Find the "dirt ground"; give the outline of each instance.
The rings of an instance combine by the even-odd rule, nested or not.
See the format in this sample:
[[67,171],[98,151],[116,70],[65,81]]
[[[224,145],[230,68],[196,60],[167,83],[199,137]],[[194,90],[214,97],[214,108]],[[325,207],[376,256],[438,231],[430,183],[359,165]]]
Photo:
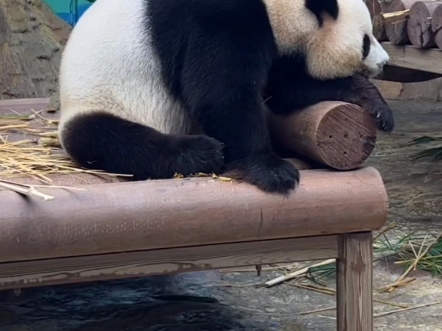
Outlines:
[[[250,267],[250,272],[238,271],[211,271],[140,279],[32,289],[26,290],[19,295],[11,291],[0,292],[0,331],[193,331],[327,331],[337,330],[334,309],[316,312],[311,311],[335,307],[335,296],[295,287],[292,282],[267,288],[253,286],[283,274],[281,270],[264,270],[260,278]],[[414,331],[442,331],[442,279],[436,279],[424,272],[414,272],[415,281],[388,294],[377,291],[380,287],[394,282],[405,270],[381,259],[376,262],[374,274],[375,288],[374,294],[375,330]],[[427,232],[439,232],[442,228],[442,206],[435,199],[430,213],[421,219],[402,219],[400,205],[392,217],[400,225],[388,236],[393,236],[415,230]],[[432,116],[430,122],[438,124],[442,133],[442,104],[424,103],[395,102],[391,105],[396,110],[416,108]],[[410,307],[433,303],[441,300],[440,304],[378,316],[383,313],[401,309],[396,306],[379,302],[380,300],[406,305]],[[326,286],[334,288],[334,279]],[[432,200],[441,196],[433,195]],[[401,132],[401,140],[406,134]],[[440,180],[438,185],[442,188]]]

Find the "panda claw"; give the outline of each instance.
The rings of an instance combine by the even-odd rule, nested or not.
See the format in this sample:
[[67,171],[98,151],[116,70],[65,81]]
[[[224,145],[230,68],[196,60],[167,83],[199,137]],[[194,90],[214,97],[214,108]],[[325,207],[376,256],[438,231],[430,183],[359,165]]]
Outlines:
[[388,106],[386,107],[384,106],[382,110],[378,110],[375,117],[376,119],[378,129],[385,132],[389,132],[393,131],[395,125],[394,120],[394,118],[391,110]]
[[390,107],[386,103],[381,100],[374,98],[376,99],[370,99],[362,103],[361,102],[361,106],[369,112],[375,121],[377,126],[378,130],[386,132],[390,132],[394,130],[395,125],[393,113]]

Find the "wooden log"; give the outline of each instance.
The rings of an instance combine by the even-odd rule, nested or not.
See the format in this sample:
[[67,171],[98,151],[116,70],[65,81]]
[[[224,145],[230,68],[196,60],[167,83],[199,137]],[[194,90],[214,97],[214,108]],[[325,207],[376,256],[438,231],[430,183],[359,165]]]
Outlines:
[[364,0],[365,3],[369,11],[370,15],[370,16],[372,19],[381,12],[380,5],[378,1],[379,0]]
[[372,292],[373,276],[373,258],[372,235],[371,231],[365,233],[351,234],[341,236],[338,248],[337,273],[337,331],[373,331],[373,296]]
[[[228,182],[209,178],[193,178],[116,183],[76,186],[85,190],[68,190],[61,188],[38,188],[44,193],[54,196],[56,200],[48,201],[26,197],[11,191],[0,191],[0,263],[7,262],[126,252],[153,249],[191,246],[337,234],[353,232],[377,230],[386,222],[388,199],[382,178],[375,168],[369,167],[352,171],[342,172],[323,170],[303,170],[299,187],[288,196],[268,194],[247,183]],[[57,181],[54,185],[64,185]]]
[[435,43],[438,48],[438,49],[442,49],[442,31],[439,31],[435,34],[434,41],[435,39]]
[[367,0],[366,3],[367,7],[368,7],[373,24],[373,34],[375,38],[379,41],[384,41],[388,40],[386,35],[385,28],[385,24],[383,16],[381,14],[384,6],[386,5],[380,4],[378,0]]
[[435,43],[439,49],[442,49],[442,4],[438,3],[432,14],[431,25],[432,30],[435,36],[434,39]]
[[409,43],[409,40],[407,32],[407,27],[408,13],[413,3],[418,0],[392,0],[386,9],[386,11],[383,15],[385,22],[385,29],[387,37],[390,42],[395,45],[403,45]]
[[381,14],[377,15],[373,18],[373,34],[376,39],[380,42],[389,40],[388,39],[385,27],[385,21],[384,17]]
[[433,10],[431,18],[431,28],[434,33],[435,33],[442,29],[442,2],[437,0],[435,8]]
[[431,22],[433,13],[436,7],[442,3],[441,1],[435,1],[428,0],[424,1],[419,1],[414,3],[411,7],[409,13],[409,18],[407,24],[407,32],[410,43],[419,48],[430,48],[435,46],[435,34],[432,29]]
[[288,150],[301,154],[316,161],[338,170],[348,170],[357,168],[369,157],[375,145],[377,131],[372,117],[363,109],[357,105],[334,101],[328,101],[319,103],[295,113],[287,117],[275,115],[269,112],[267,116],[272,139]]

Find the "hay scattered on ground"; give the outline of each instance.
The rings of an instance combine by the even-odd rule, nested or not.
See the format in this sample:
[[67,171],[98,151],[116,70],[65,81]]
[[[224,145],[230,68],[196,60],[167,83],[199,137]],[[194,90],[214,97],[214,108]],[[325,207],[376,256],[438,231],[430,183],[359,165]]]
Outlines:
[[[373,239],[374,260],[386,259],[404,267],[404,272],[394,283],[373,290],[379,294],[386,292],[390,293],[400,287],[405,287],[417,279],[408,275],[413,271],[418,269],[429,272],[436,277],[442,277],[442,233],[435,236],[417,233],[404,236],[393,241],[387,237],[388,232],[395,228],[396,224],[392,223],[381,230]],[[284,283],[286,285],[332,296],[336,296],[336,289],[325,286],[326,282],[336,276],[336,259],[328,259],[300,269],[296,263],[280,265],[276,264],[261,267],[264,271],[277,270],[283,271],[283,275],[265,282],[237,285],[224,284],[221,286],[238,287],[270,287]],[[399,302],[384,300],[374,297],[374,302],[383,305],[394,307],[394,309],[373,314],[375,318],[436,305],[442,305],[442,301],[434,301],[416,305],[404,304]],[[320,313],[335,310],[336,306],[301,312],[300,315],[317,314],[315,315],[334,319],[334,317],[318,315]],[[236,269],[229,269],[225,272],[255,272],[251,267]]]
[[[397,288],[412,282],[417,278],[408,276],[412,271],[419,270],[425,271],[430,273],[435,277],[442,277],[442,233],[432,236],[428,234],[412,233],[404,236],[394,241],[388,239],[386,234],[396,226],[393,223],[380,232],[373,240],[374,260],[387,259],[394,261],[395,264],[403,266],[405,270],[403,274],[393,283],[386,286],[378,290],[382,292],[392,292]],[[301,275],[307,278],[316,284],[323,285],[325,280],[335,275],[336,271],[335,259],[331,259],[321,263],[321,262],[311,266],[304,272]]]

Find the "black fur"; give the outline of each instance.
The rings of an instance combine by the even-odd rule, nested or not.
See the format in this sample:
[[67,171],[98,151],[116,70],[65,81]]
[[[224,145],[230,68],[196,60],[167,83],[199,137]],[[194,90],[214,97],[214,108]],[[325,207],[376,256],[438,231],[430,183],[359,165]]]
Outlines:
[[371,41],[369,36],[366,34],[363,39],[363,46],[362,51],[363,59],[365,60],[369,54],[370,49],[371,45]]
[[[305,60],[302,55],[293,55],[280,58],[274,62],[268,76],[268,83],[265,89],[264,95],[266,103],[270,110],[277,114],[284,115],[288,115],[293,112],[322,101],[342,101],[356,104],[369,111],[376,121],[379,130],[390,132],[394,129],[394,119],[391,109],[385,101],[375,86],[365,77],[359,74],[349,77],[339,79],[322,81],[312,78],[306,71]],[[291,74],[294,72],[298,73],[295,75]]]
[[85,168],[100,169],[119,174],[133,175],[132,179],[136,180],[170,178],[178,172],[184,175],[188,175],[199,172],[219,172],[223,164],[222,143],[212,138],[203,135],[181,136],[165,135],[149,127],[134,123],[103,112],[97,112],[93,114],[78,115],[65,126],[63,134],[64,147],[73,160]]
[[[146,43],[146,47],[154,47],[161,62],[163,78],[171,94],[184,105],[190,115],[202,129],[205,135],[193,136],[177,136],[165,135],[151,128],[102,113],[77,117],[66,126],[63,137],[66,149],[73,159],[83,166],[117,173],[134,174],[136,179],[157,178],[169,178],[176,172],[186,175],[199,172],[225,172],[230,176],[249,182],[268,192],[287,193],[296,186],[299,180],[299,170],[273,153],[264,114],[264,97],[271,111],[282,114],[287,114],[297,109],[325,100],[341,100],[366,105],[378,115],[379,126],[387,131],[392,125],[391,111],[382,99],[373,100],[370,93],[359,87],[369,86],[369,82],[358,77],[323,82],[312,79],[305,71],[306,65],[302,56],[278,58],[276,45],[264,4],[261,0],[146,0],[146,33],[152,33],[152,45]],[[306,1],[313,13],[329,13],[333,18],[339,14],[333,0]]]
[[337,19],[339,15],[339,7],[337,1],[338,0],[305,0],[305,5],[316,17],[318,21],[320,26],[322,26],[323,22],[323,15],[326,14],[330,15],[333,19]]
[[295,187],[299,179],[299,172],[290,164],[272,153],[271,145],[263,110],[262,90],[266,83],[268,71],[277,55],[277,49],[264,4],[259,0],[190,1],[186,0],[149,0],[149,19],[152,25],[153,41],[162,63],[164,78],[172,94],[182,102],[201,126],[206,134],[224,143],[225,168],[230,176],[252,183],[266,191],[286,193]]

